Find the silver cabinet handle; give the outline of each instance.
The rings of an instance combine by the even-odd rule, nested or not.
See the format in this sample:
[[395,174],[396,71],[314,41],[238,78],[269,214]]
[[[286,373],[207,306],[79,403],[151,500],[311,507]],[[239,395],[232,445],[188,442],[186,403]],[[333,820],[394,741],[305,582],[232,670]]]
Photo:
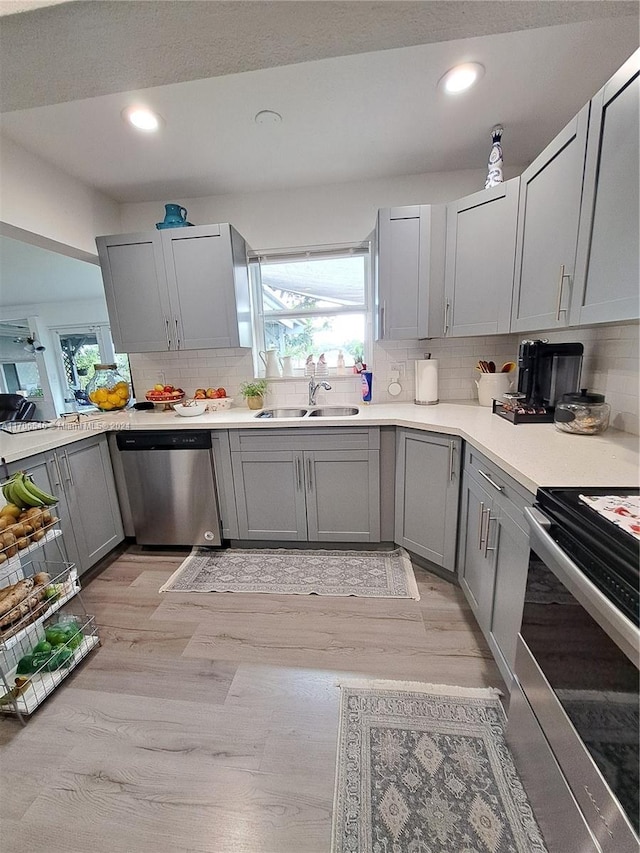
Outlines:
[[489,509],[487,512],[487,522],[485,534],[485,538],[484,557],[486,558],[489,552],[493,552],[497,549],[494,547],[489,547],[490,535],[490,526],[492,521],[496,520],[496,518],[491,516],[491,512]]
[[560,268],[560,273],[558,285],[558,296],[557,300],[556,321],[560,321],[560,314],[567,311],[568,310],[561,307],[562,301],[564,280],[569,277],[565,272],[565,265],[563,264]]
[[386,299],[382,304],[380,311],[380,338],[383,339],[385,338],[386,326]]
[[449,480],[453,482],[454,476],[454,455],[455,449],[454,442],[450,440],[449,445]]
[[498,491],[500,492],[504,491],[504,487],[498,484],[494,481],[492,479],[489,475],[485,474],[482,470],[478,469],[478,473]]
[[297,487],[298,491],[302,490],[302,486],[301,465],[300,459],[297,455],[295,458],[295,466],[297,483]]
[[176,350],[180,350],[181,343],[180,339],[179,330],[178,320],[179,319],[175,318],[175,322],[176,342]]
[[442,333],[446,336],[449,330],[449,319],[450,305],[450,301],[448,298],[445,303],[444,327],[444,332]]
[[480,502],[479,507],[478,532],[478,550],[482,552],[483,544],[484,544],[482,534],[483,530],[484,518],[485,507],[484,502]]
[[167,350],[171,350],[171,344],[169,330],[169,322],[168,318],[165,318],[165,324],[167,343]]
[[66,451],[63,451],[62,454],[63,458],[64,458],[67,471],[67,476],[66,480],[70,486],[74,485],[69,459]]
[[307,456],[307,487],[310,492],[313,491],[313,467],[311,458]]
[[64,484],[59,464],[58,456],[54,452],[53,456],[53,460],[57,476],[57,481],[56,485],[64,490]]

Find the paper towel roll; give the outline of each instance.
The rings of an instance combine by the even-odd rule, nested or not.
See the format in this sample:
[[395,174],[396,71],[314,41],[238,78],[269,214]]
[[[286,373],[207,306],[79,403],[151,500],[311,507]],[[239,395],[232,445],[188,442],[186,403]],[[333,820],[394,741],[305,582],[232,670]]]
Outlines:
[[418,405],[433,405],[438,403],[438,359],[426,359],[415,362],[415,398],[414,402]]

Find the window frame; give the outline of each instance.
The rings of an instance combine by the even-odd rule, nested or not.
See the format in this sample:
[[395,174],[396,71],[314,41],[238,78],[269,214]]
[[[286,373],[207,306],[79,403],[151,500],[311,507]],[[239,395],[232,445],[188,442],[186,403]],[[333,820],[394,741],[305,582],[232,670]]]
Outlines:
[[[259,353],[265,350],[265,320],[345,316],[351,314],[364,315],[365,323],[363,347],[365,361],[371,360],[373,340],[372,308],[373,302],[374,250],[373,242],[370,238],[364,241],[349,243],[249,251],[248,258],[251,290],[253,329],[253,345],[252,349],[255,377],[264,377],[265,367],[260,358]],[[360,254],[364,259],[364,300],[361,304],[332,308],[325,307],[317,308],[280,309],[273,311],[264,312],[261,263],[275,263],[298,262],[310,259],[320,259],[343,258]],[[287,379],[300,379],[303,373]],[[335,375],[335,369],[330,369],[329,375]]]

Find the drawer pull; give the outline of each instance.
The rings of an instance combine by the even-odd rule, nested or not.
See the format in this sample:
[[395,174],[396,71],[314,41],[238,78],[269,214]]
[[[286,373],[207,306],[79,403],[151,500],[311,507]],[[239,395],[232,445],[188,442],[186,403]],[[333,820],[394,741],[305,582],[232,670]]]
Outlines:
[[478,532],[478,550],[482,552],[484,542],[482,537],[484,518],[485,507],[483,502],[480,502],[479,507]]
[[487,512],[487,522],[485,534],[485,538],[484,557],[486,558],[489,552],[495,551],[497,549],[494,547],[489,547],[490,535],[490,528],[491,522],[495,520],[495,518],[491,516],[491,512],[489,509]]
[[488,475],[482,471],[483,470],[478,469],[478,473],[487,481],[498,491],[500,492],[504,491],[504,487],[498,484]]

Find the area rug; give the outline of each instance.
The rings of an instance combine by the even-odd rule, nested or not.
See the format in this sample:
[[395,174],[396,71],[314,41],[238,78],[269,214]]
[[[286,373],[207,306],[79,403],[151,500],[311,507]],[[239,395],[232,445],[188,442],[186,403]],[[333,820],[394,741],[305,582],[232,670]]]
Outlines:
[[420,598],[409,555],[402,549],[387,551],[369,551],[266,549],[232,549],[221,551],[196,548],[161,588],[159,592],[234,592],[288,594],[313,594],[333,596],[357,596],[379,598]]
[[504,738],[505,717],[496,690],[462,688],[440,685],[374,681],[342,685],[340,723],[331,853],[543,853],[546,848]]

